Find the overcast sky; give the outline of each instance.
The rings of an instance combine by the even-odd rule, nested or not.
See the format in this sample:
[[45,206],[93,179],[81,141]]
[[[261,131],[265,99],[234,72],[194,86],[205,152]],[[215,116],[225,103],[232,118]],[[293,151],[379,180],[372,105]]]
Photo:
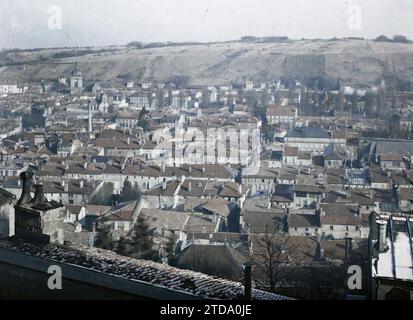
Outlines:
[[[413,39],[413,0],[0,0],[0,48],[22,48],[124,44],[130,41],[154,42],[161,41],[199,41],[204,42],[237,39],[244,35],[265,36],[287,35],[291,38],[323,38],[356,36],[373,38],[381,34],[392,36],[396,34],[403,34]],[[49,29],[50,22],[56,26],[53,14],[48,13],[48,8],[53,5],[60,6],[62,15],[61,29]],[[350,8],[357,4],[361,10],[361,21],[357,12]]]

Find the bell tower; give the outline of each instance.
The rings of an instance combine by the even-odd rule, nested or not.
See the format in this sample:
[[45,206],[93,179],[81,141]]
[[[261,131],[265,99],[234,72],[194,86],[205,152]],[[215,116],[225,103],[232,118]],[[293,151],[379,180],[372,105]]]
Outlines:
[[77,94],[82,92],[83,90],[83,77],[82,73],[78,67],[77,63],[75,63],[74,68],[71,74],[70,83],[70,88],[71,94]]

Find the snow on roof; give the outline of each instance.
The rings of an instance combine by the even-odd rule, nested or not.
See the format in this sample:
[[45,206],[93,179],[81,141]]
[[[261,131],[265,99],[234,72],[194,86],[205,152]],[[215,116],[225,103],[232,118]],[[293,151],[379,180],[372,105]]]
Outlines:
[[[406,227],[404,231],[400,230],[390,230],[391,235],[386,238],[388,250],[385,252],[380,252],[374,262],[377,265],[373,269],[373,276],[378,277],[399,279],[400,280],[404,280],[413,281],[413,237],[406,223]],[[401,224],[394,218],[392,224],[398,224],[400,225],[390,228],[400,228]]]

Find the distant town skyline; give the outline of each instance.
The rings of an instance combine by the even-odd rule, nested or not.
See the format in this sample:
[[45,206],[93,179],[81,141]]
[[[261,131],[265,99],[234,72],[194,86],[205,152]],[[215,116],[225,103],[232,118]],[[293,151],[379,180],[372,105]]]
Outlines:
[[[175,42],[190,41],[209,42],[234,40],[244,36],[287,36],[293,39],[310,38],[357,37],[374,38],[382,34],[389,36],[401,34],[413,39],[413,29],[410,21],[413,11],[413,0],[365,0],[361,1],[339,0],[322,1],[316,0],[259,0],[254,2],[243,0],[158,0],[151,1],[133,0],[102,0],[98,1],[86,0],[82,1],[66,0],[39,0],[35,1],[21,0],[2,0],[0,4],[0,49],[13,48],[27,48],[120,45],[133,41],[152,42],[170,41]],[[61,21],[53,20],[61,14]]]

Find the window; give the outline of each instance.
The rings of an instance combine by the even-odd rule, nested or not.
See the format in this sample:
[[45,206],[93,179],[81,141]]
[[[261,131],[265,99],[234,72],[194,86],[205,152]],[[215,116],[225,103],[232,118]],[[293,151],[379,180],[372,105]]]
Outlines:
[[333,231],[334,230],[334,226],[330,226],[330,230]]

